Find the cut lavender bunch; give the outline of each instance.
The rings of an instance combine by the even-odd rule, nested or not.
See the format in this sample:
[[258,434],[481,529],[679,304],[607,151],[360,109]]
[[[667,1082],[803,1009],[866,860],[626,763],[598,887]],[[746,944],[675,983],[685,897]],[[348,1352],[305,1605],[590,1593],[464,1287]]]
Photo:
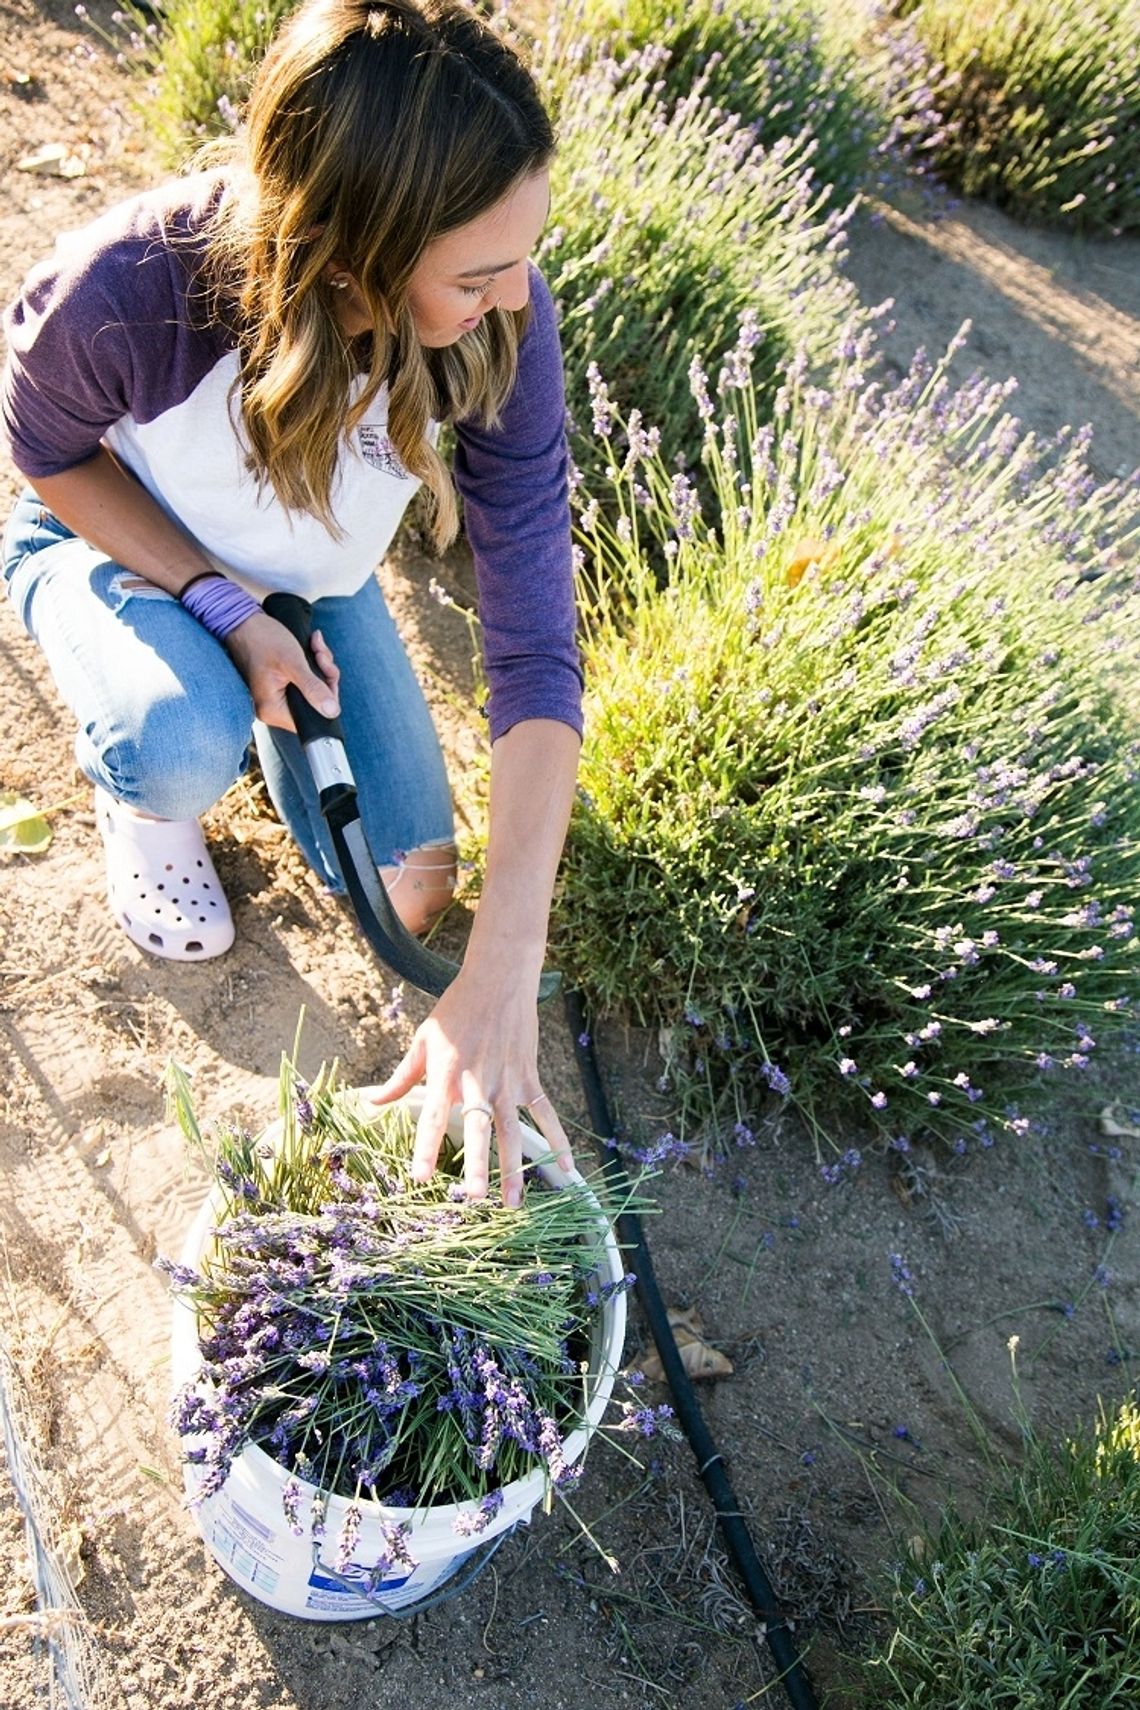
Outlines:
[[[487,1525],[501,1487],[540,1468],[554,1490],[571,1485],[581,1470],[564,1459],[564,1438],[582,1422],[594,1319],[614,1293],[634,1279],[615,1280],[604,1265],[596,1190],[579,1180],[556,1190],[531,1180],[519,1209],[455,1198],[463,1159],[447,1150],[428,1184],[414,1184],[409,1171],[415,1120],[399,1106],[376,1114],[323,1071],[308,1085],[287,1061],[282,1070],[280,1136],[256,1141],[240,1127],[219,1124],[213,1166],[214,1227],[196,1266],[160,1261],[175,1291],[196,1310],[202,1370],[175,1397],[172,1420],[199,1475],[196,1502],[220,1491],[236,1458],[253,1444],[291,1474],[282,1497],[290,1531],[300,1526],[298,1478],[330,1495],[409,1508],[478,1500]],[[182,1069],[169,1066],[171,1108],[194,1146],[205,1148]],[[352,1535],[338,1541],[339,1555],[351,1554]]]

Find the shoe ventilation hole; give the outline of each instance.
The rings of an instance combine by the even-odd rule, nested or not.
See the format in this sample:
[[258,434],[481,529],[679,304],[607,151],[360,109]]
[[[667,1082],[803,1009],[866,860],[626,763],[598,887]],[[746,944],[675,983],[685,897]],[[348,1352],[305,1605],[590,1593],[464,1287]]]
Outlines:
[[163,945],[163,939],[156,933],[153,932],[149,934],[149,942],[161,948]]

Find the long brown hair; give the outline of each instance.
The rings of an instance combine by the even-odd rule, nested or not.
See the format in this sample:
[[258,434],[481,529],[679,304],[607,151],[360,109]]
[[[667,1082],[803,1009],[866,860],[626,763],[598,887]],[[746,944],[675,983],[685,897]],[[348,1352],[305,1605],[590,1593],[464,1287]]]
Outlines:
[[[429,350],[419,344],[407,299],[409,278],[428,243],[478,217],[551,159],[555,139],[534,82],[517,52],[459,0],[309,0],[281,27],[255,77],[242,133],[207,152],[202,161],[221,168],[227,185],[209,234],[206,270],[214,303],[235,313],[240,351],[239,398],[252,467],[287,507],[312,513],[336,533],[331,494],[342,441],[387,382],[389,438],[406,469],[422,480],[434,499],[433,535],[441,548],[456,535],[458,509],[448,470],[427,437],[428,422],[476,415],[493,425],[512,388],[526,312],[493,309],[455,345]],[[340,328],[326,274],[333,263],[355,275],[375,325],[370,341],[353,341]]]

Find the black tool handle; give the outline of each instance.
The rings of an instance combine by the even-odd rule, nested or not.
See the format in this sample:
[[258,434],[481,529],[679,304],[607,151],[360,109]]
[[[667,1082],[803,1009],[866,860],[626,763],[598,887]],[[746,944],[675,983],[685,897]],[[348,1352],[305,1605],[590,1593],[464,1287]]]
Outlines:
[[[303,648],[307,660],[315,671],[311,652],[312,606],[299,595],[274,591],[263,600],[263,609],[290,632]],[[319,712],[295,684],[289,684],[286,690],[286,702],[303,745],[328,737],[343,743],[343,733],[338,716],[329,717]]]
[[[422,945],[401,923],[381,882],[370,905],[368,897],[356,894],[352,874],[344,874],[360,924],[380,959],[396,973],[427,993],[439,996],[459,971],[456,965]],[[300,643],[311,665],[312,607],[298,594],[273,592],[264,599],[263,610],[286,627]],[[339,717],[328,718],[317,711],[293,684],[287,688],[287,703],[303,746],[326,737],[344,743]],[[332,791],[322,791],[321,805],[326,817],[338,818],[337,809],[351,800],[353,818],[356,812],[354,786],[337,805]],[[538,1002],[546,1001],[560,989],[561,977],[556,971],[546,971],[539,977]]]

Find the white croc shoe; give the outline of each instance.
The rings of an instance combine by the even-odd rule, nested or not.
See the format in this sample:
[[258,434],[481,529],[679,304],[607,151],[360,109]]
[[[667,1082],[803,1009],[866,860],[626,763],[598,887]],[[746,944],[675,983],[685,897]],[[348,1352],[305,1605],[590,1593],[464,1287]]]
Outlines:
[[134,944],[150,954],[179,961],[203,961],[223,954],[233,944],[234,928],[230,910],[197,820],[168,821],[138,818],[100,788],[95,788],[95,812],[105,846],[108,895],[113,915]]

